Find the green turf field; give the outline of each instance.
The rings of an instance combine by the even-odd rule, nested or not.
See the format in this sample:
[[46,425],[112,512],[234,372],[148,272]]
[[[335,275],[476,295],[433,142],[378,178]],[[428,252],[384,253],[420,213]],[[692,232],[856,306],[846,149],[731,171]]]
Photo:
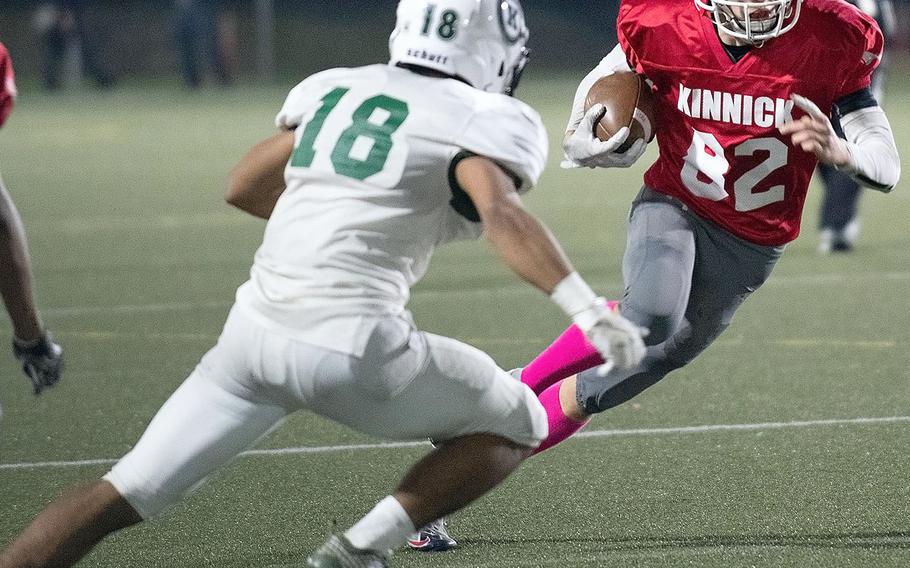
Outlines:
[[[451,528],[463,549],[433,557],[404,551],[394,557],[394,566],[484,567],[685,566],[897,567],[910,565],[910,383],[907,330],[910,313],[910,194],[905,183],[889,196],[870,193],[863,203],[864,234],[854,255],[823,258],[814,255],[815,192],[809,201],[805,235],[790,247],[769,283],[742,308],[730,330],[696,362],[624,406],[598,417],[583,436],[530,461],[501,488],[452,520]],[[0,167],[28,226],[39,292],[47,322],[68,350],[69,370],[60,386],[34,399],[10,357],[0,355],[0,389],[5,412],[0,437],[0,547],[47,502],[69,485],[101,476],[110,461],[127,451],[158,407],[216,339],[236,288],[244,279],[264,225],[226,206],[220,197],[227,170],[248,146],[272,132],[272,119],[288,86],[188,93],[163,87],[46,95],[26,90],[0,140]],[[384,495],[424,447],[346,447],[379,442],[303,414],[259,445],[263,449],[323,447],[327,451],[245,456],[165,518],[124,532],[101,545],[84,563],[96,567],[230,567],[297,566],[337,522],[346,527]],[[413,296],[411,307],[421,327],[462,339],[490,352],[505,369],[527,362],[567,324],[550,302],[499,267],[482,242],[443,249]],[[643,171],[561,171],[554,144],[550,168],[527,203],[554,228],[582,273],[612,297],[618,295],[626,213]],[[575,80],[544,80],[531,75],[522,91],[542,113],[555,141],[561,130]],[[894,80],[889,100],[890,117],[910,171],[910,81]],[[7,342],[9,325],[3,320],[0,340]]]

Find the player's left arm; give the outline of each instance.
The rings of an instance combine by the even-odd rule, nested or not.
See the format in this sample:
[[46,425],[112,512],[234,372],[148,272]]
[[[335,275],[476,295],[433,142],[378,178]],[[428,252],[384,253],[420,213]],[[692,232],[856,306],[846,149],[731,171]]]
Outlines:
[[872,76],[882,59],[884,51],[884,39],[881,31],[873,19],[866,14],[845,12],[843,40],[844,58],[843,75],[831,78],[839,83],[836,93],[835,107],[839,115],[842,137],[838,135],[827,112],[822,111],[812,101],[797,95],[790,97],[807,115],[780,127],[781,134],[791,135],[792,144],[816,155],[821,163],[831,165],[846,172],[862,185],[888,193],[898,182],[900,175],[900,160],[889,121],[870,90]]
[[[807,114],[798,120],[783,124],[779,129],[782,134],[791,136],[792,144],[816,155],[820,163],[831,165],[849,174],[860,184],[883,192],[889,192],[899,181],[901,170],[900,161],[890,124],[883,110],[876,104],[862,105],[854,110],[849,109],[855,102],[841,100],[839,106],[847,111],[839,120],[845,138],[838,136],[827,114],[822,111],[811,101],[798,95],[792,95],[793,102]],[[847,99],[863,97],[862,92],[843,98]]]
[[250,214],[263,219],[268,219],[285,188],[284,170],[293,150],[294,134],[293,130],[283,130],[252,147],[231,170],[225,200],[230,204]]

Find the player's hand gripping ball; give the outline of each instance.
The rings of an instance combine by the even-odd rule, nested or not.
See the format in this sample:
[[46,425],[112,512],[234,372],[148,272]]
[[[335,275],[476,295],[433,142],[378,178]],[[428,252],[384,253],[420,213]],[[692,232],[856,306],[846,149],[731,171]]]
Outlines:
[[637,140],[644,140],[646,144],[654,139],[656,125],[651,90],[644,78],[636,73],[630,72],[617,72],[603,77],[594,83],[588,92],[584,107],[586,112],[598,104],[603,106],[603,113],[594,125],[594,134],[600,141],[610,141],[623,127],[630,129],[627,138],[614,150],[619,153],[625,153]]
[[635,163],[645,151],[647,143],[653,139],[655,132],[654,107],[650,88],[645,80],[634,72],[617,72],[600,79],[593,84],[587,95],[585,103],[585,114],[575,131],[566,138],[564,146],[566,160],[562,163],[564,168],[588,167],[592,168],[629,167]]

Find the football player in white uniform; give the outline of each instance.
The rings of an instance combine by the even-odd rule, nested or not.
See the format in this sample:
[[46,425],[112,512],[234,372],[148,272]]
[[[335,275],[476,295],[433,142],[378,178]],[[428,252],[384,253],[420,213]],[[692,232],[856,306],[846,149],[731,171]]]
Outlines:
[[67,494],[48,507],[0,557],[0,568],[71,565],[110,532],[159,514],[297,409],[306,409],[372,435],[397,439],[432,439],[443,442],[407,473],[399,486],[348,531],[332,537],[307,560],[310,567],[385,567],[387,550],[401,546],[416,528],[462,507],[498,484],[547,436],[546,414],[531,390],[496,366],[489,356],[463,343],[416,330],[405,308],[411,286],[423,275],[435,246],[457,239],[485,236],[510,268],[548,294],[579,326],[604,355],[623,368],[637,364],[645,352],[640,330],[606,307],[572,268],[548,230],[522,207],[518,196],[536,183],[545,163],[547,140],[540,118],[531,108],[509,96],[525,63],[528,32],[518,0],[402,0],[390,42],[391,64],[323,71],[293,88],[276,119],[280,132],[254,147],[234,168],[227,201],[269,221],[248,282],[242,285],[218,343],[159,411],[136,446],[100,481]]

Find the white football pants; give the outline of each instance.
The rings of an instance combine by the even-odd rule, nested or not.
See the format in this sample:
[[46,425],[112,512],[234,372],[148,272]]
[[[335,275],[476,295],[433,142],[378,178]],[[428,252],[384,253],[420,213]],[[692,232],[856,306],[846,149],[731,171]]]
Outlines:
[[447,440],[474,433],[494,433],[524,446],[535,447],[548,435],[546,413],[531,390],[499,368],[486,353],[457,341],[416,330],[406,319],[390,318],[377,325],[361,358],[296,341],[263,327],[236,305],[232,310],[217,345],[206,354],[193,372],[164,404],[134,448],[115,465],[105,477],[144,519],[151,518],[200,485],[210,474],[234,458],[295,410],[307,409],[367,434],[387,439],[422,439]]

